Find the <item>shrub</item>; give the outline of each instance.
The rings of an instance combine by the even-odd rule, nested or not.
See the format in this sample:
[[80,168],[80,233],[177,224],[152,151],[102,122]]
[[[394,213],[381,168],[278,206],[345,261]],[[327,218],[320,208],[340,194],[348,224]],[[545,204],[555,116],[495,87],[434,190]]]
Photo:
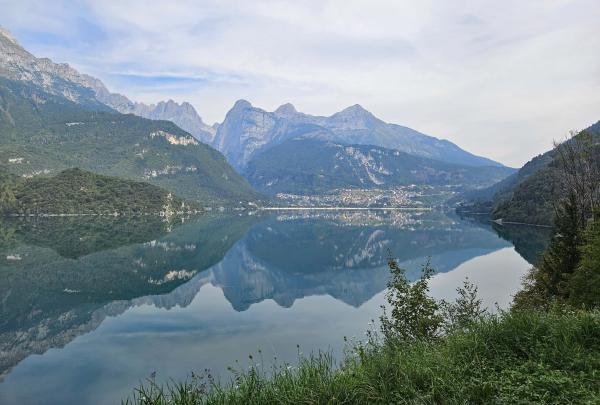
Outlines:
[[389,314],[385,306],[381,306],[383,313],[380,318],[381,324],[381,330],[385,339],[389,341],[408,341],[434,338],[439,334],[443,321],[440,311],[440,304],[428,295],[429,289],[429,282],[434,272],[429,263],[425,264],[422,269],[422,275],[413,285],[407,280],[404,269],[400,268],[393,258],[389,258],[388,263],[391,273],[391,278],[387,285],[386,298],[390,307]]

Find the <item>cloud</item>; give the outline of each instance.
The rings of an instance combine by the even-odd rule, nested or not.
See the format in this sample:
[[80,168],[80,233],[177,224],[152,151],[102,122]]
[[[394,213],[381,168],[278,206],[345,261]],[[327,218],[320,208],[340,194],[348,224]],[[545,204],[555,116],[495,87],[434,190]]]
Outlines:
[[473,152],[516,166],[550,147],[553,138],[560,138],[568,129],[584,127],[600,119],[600,32],[600,5],[594,0],[548,0],[543,2],[419,1],[264,1],[258,2],[236,1],[87,1],[0,1],[1,20],[34,54],[72,63],[77,68],[103,79],[111,89],[142,101],[153,102],[168,98],[191,101],[208,122],[221,120],[236,99],[245,98],[268,110],[292,101],[299,109],[312,114],[329,114],[358,102],[382,118],[448,139]]

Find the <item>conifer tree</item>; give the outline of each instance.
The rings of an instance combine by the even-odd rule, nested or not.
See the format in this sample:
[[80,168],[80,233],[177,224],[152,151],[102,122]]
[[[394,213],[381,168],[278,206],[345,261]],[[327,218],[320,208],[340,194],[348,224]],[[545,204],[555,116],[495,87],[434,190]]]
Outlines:
[[596,308],[600,306],[600,222],[597,214],[595,221],[591,222],[584,236],[585,241],[580,250],[581,256],[580,262],[569,283],[569,303],[575,307]]
[[572,291],[568,284],[571,277],[576,270],[581,258],[581,246],[583,242],[581,216],[575,193],[571,192],[567,198],[556,208],[554,223],[554,233],[550,243],[539,262],[530,272],[526,278],[524,288],[516,294],[513,306],[517,309],[545,308],[553,301],[566,301]]
[[557,211],[555,218],[555,226],[554,235],[538,266],[538,279],[541,283],[545,291],[545,295],[562,298],[568,298],[568,289],[566,285],[570,276],[575,270],[580,260],[580,248],[582,244],[582,230],[581,217],[575,194],[571,192],[568,197],[562,202]]

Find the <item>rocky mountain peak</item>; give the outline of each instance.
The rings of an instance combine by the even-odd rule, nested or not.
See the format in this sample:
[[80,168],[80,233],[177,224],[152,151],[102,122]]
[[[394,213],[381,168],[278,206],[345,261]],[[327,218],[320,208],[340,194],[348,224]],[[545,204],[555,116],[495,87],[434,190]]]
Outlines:
[[6,29],[0,28],[0,75],[9,79],[29,82],[39,86],[51,94],[63,96],[72,101],[83,104],[95,104],[99,105],[106,104],[98,97],[90,96],[88,88],[93,89],[95,93],[102,92],[108,93],[102,84],[101,89],[94,88],[98,84],[89,82],[90,77],[81,74],[65,63],[55,63],[48,58],[37,58],[20,46],[13,36]]
[[371,113],[358,104],[353,104],[355,105],[350,106],[335,114],[331,117],[367,117],[369,118],[374,117]]
[[147,105],[142,103],[136,103],[134,107],[130,112],[145,118],[160,120],[166,120],[171,121],[189,133],[202,142],[211,144],[216,132],[214,128],[205,124],[193,106],[187,102],[183,102],[180,104],[170,98],[168,101],[160,101],[160,103]]
[[14,37],[8,30],[1,26],[0,27],[0,36],[11,42],[15,45],[20,47],[20,45]]
[[[183,109],[178,103],[171,99],[167,101],[160,101],[156,106],[150,105],[151,108],[154,107],[154,114],[164,113],[175,114],[179,112]],[[195,114],[195,109],[194,112]]]
[[368,111],[358,104],[356,104],[346,108],[339,112],[334,114],[327,118],[328,125],[335,127],[338,130],[351,130],[372,128],[374,126],[378,124],[385,124]]
[[244,99],[241,99],[236,101],[232,109],[233,110],[240,110],[252,108],[252,106],[250,102]]
[[185,101],[181,103],[181,108],[187,112],[197,114],[197,113],[194,107],[188,102],[185,102]]
[[288,116],[297,114],[297,111],[293,105],[293,104],[289,103],[285,103],[276,109],[275,112],[278,115],[284,116]]
[[[204,124],[201,118],[195,109],[191,104],[187,102],[183,102],[180,104],[170,98],[168,101],[162,101],[158,103],[154,109],[153,113],[156,115],[163,115],[163,117],[157,117],[154,119],[170,119],[163,114],[167,114],[171,116],[170,118],[177,118],[191,120],[195,121],[195,123]],[[172,120],[179,125],[176,121],[176,119]],[[188,131],[190,130],[186,129]]]

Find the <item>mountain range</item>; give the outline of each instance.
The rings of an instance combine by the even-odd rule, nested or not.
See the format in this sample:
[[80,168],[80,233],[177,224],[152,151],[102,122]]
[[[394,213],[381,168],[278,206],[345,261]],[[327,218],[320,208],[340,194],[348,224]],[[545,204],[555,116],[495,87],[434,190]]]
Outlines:
[[0,75],[17,80],[26,80],[43,87],[47,91],[53,94],[61,94],[72,101],[81,102],[91,97],[121,113],[131,113],[145,118],[171,121],[203,142],[210,144],[220,150],[237,169],[243,167],[253,155],[264,147],[304,132],[319,130],[318,134],[311,134],[323,139],[350,144],[364,144],[386,147],[447,162],[476,166],[502,166],[497,162],[471,154],[446,140],[441,140],[400,125],[385,123],[359,105],[354,105],[328,117],[308,115],[297,111],[292,104],[284,104],[271,113],[253,106],[245,100],[238,100],[227,114],[223,124],[210,126],[204,123],[192,105],[186,102],[179,104],[171,100],[149,105],[129,100],[126,96],[110,92],[99,79],[78,72],[67,64],[57,64],[46,58],[37,58],[28,52],[5,30],[0,30]]
[[[38,59],[26,51],[11,37],[5,34],[0,37],[0,168],[23,177],[55,174],[67,168],[79,167],[96,173],[152,183],[185,198],[207,202],[254,200],[260,197],[239,174],[234,171],[219,152],[201,142],[169,121],[145,119],[132,114],[122,114],[101,101],[109,98],[113,104],[126,104],[126,98],[95,89],[105,89],[97,79],[79,73],[65,64],[56,64],[47,59]],[[153,107],[169,113],[169,102]]]
[[379,146],[445,162],[474,166],[503,166],[489,159],[476,156],[463,150],[451,142],[435,138],[403,126],[385,123],[359,105],[349,107],[328,117],[310,115],[298,112],[292,104],[284,104],[272,113],[252,106],[247,100],[239,100],[227,114],[223,123],[219,125],[212,145],[223,153],[231,164],[239,170],[245,169],[252,158],[271,147],[292,138],[311,138],[351,145],[355,144]]
[[515,171],[493,160],[471,154],[449,141],[429,136],[407,127],[384,122],[359,105],[354,105],[330,116],[315,116],[298,112],[292,104],[284,104],[271,113],[253,106],[246,100],[237,101],[220,124],[206,125],[190,103],[170,100],[151,104],[135,102],[123,95],[110,92],[100,79],[80,73],[67,64],[36,57],[23,48],[8,31],[0,29],[0,141],[4,146],[0,152],[0,164],[4,169],[21,176],[48,175],[75,166],[103,174],[151,182],[185,198],[208,201],[249,200],[262,198],[248,185],[248,180],[258,191],[271,195],[281,191],[300,193],[327,193],[336,188],[370,188],[414,184],[452,184],[468,189],[487,187]]

